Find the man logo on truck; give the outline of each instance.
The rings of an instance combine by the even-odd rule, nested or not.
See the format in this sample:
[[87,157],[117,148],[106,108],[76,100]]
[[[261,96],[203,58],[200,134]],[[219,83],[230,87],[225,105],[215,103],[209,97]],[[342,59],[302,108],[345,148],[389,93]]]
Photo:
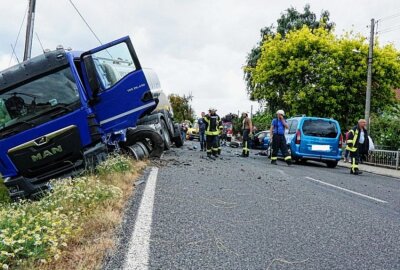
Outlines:
[[46,158],[54,155],[58,153],[62,153],[63,151],[61,145],[56,146],[58,147],[53,147],[49,150],[45,150],[41,153],[35,154],[37,155],[32,155],[31,158],[33,162],[36,162]]

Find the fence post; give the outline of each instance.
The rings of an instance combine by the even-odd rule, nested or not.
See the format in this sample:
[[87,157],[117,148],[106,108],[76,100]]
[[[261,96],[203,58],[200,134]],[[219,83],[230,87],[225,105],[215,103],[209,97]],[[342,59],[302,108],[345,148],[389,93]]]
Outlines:
[[398,149],[396,156],[396,170],[398,170],[399,166],[399,158],[400,152]]

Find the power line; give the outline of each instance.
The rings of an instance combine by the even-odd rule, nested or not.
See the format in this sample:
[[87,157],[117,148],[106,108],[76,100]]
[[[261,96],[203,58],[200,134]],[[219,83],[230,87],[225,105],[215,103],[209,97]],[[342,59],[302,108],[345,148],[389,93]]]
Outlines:
[[39,37],[36,31],[35,34],[37,38],[44,54],[45,50]]
[[15,48],[16,48],[19,37],[24,23],[25,22],[25,18],[26,18],[29,6],[29,2],[28,4],[24,14],[23,19],[20,26],[17,37],[15,41],[14,45],[10,46],[12,47],[12,51],[10,59],[8,66],[9,67],[10,67],[13,56],[13,54],[15,54],[15,58],[16,56],[18,63],[19,61],[15,53]]
[[75,5],[72,1],[73,0],[69,0],[69,1],[73,7],[79,15],[84,22],[95,37],[100,44],[100,45],[104,45],[103,44],[96,34],[95,33],[94,31],[90,26],[83,16]]
[[20,62],[16,53],[15,52],[15,47],[14,49],[13,44],[9,44],[11,45],[12,52],[16,59],[19,65]]
[[381,21],[390,20],[395,18],[400,17],[400,13],[395,13],[397,14],[393,14],[389,16],[379,19],[376,21]]
[[395,25],[397,26],[391,26],[383,29],[378,32],[378,34],[382,34],[394,31],[400,29],[400,25]]

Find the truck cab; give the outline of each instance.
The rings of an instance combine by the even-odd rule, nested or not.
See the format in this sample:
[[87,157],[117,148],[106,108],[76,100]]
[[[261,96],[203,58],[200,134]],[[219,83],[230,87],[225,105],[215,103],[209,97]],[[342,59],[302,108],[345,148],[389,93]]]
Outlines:
[[[48,188],[49,179],[76,172],[102,159],[109,149],[118,150],[123,143],[127,141],[127,131],[137,128],[138,120],[151,112],[157,105],[129,37],[122,38],[85,52],[58,50],[43,54],[0,72],[0,172],[13,198],[28,197]],[[130,142],[135,143],[134,138],[130,138]]]

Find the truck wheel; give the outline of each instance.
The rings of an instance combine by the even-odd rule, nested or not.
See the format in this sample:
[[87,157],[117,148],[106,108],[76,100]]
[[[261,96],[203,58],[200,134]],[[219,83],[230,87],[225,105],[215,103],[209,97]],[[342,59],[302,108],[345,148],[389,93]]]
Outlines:
[[129,146],[126,147],[126,152],[137,160],[141,160],[149,157],[149,152],[147,147],[141,142],[137,142],[136,144]]
[[140,142],[147,146],[150,145],[149,150],[149,157],[161,157],[164,150],[164,141],[162,136],[156,131],[152,128],[144,126],[138,126],[134,129],[128,129],[126,133],[127,140],[122,146],[131,146],[138,142]]
[[169,150],[171,146],[171,139],[166,122],[164,121],[166,120],[161,120],[161,129],[162,135],[164,139],[164,148],[165,150]]
[[174,136],[173,141],[176,147],[179,148],[183,145],[183,141],[181,135],[181,130],[179,125],[177,124],[175,124],[175,138]]

